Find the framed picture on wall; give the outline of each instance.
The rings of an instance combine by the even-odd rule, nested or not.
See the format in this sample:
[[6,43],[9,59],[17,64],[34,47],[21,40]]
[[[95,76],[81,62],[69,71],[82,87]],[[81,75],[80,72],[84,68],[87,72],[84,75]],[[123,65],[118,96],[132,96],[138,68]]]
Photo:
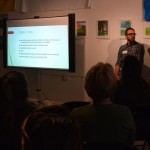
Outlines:
[[144,32],[143,30],[144,34],[144,38],[150,38],[150,22],[146,21],[144,21],[143,25],[144,23]]
[[76,24],[76,33],[77,37],[86,37],[87,35],[87,21],[83,20],[79,21],[77,21]]
[[101,19],[103,20],[100,19],[96,21],[98,22],[96,24],[97,30],[97,38],[108,39],[109,37],[109,23],[107,19]]
[[119,38],[121,39],[125,39],[125,31],[128,27],[129,28],[133,26],[132,20],[130,19],[121,19],[119,23]]

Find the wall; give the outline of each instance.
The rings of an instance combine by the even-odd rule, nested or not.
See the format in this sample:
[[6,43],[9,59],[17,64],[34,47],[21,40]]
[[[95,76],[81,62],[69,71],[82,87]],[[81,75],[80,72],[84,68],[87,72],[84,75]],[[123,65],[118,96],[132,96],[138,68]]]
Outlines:
[[[82,9],[71,9],[55,11],[47,11],[43,8],[47,8],[48,4],[44,6],[44,2],[40,8],[40,0],[37,0],[36,6],[30,2],[30,9],[32,10],[31,6],[33,6],[34,10],[41,8],[39,12],[22,13],[20,7],[21,3],[17,5],[17,12],[9,13],[9,18],[33,18],[34,16],[47,17],[63,15],[70,13],[76,13],[76,20],[87,20],[87,36],[84,38],[80,38],[76,37],[76,73],[69,73],[64,71],[40,70],[40,79],[39,76],[39,70],[31,70],[26,69],[24,70],[27,74],[30,81],[30,96],[36,98],[38,97],[38,93],[36,91],[37,88],[41,88],[42,90],[50,100],[62,101],[75,100],[84,100],[88,101],[89,99],[84,91],[84,82],[85,74],[90,67],[99,61],[108,62],[114,66],[116,61],[117,54],[119,47],[127,41],[119,38],[119,19],[132,19],[133,23],[133,28],[135,28],[137,35],[136,40],[144,44],[145,46],[145,53],[143,74],[144,78],[150,82],[150,56],[148,52],[149,45],[150,39],[144,39],[143,32],[143,1],[141,0],[96,0],[92,0],[91,3],[90,8]],[[110,26],[110,39],[98,39],[96,35],[96,21],[99,19],[108,19]],[[58,3],[58,8],[62,7]],[[48,3],[48,0],[44,1]]]

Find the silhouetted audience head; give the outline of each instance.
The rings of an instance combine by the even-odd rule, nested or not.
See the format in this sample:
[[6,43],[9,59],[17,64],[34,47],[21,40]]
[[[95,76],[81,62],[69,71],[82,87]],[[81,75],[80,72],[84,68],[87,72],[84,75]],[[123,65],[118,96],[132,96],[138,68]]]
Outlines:
[[21,146],[21,127],[22,122],[27,115],[33,110],[33,107],[28,104],[27,103],[28,94],[27,83],[24,73],[17,71],[12,71],[7,73],[0,78],[0,116],[1,120],[0,127],[0,141],[1,149],[3,150],[2,148],[3,146],[5,150],[19,150]]
[[51,106],[46,106],[35,111],[25,119],[22,129],[23,135],[22,144],[23,150],[80,150],[81,148],[80,142],[80,138],[78,126],[75,120],[71,118],[63,107],[58,105],[53,105]]
[[[4,118],[8,118],[2,123],[7,123],[8,121],[8,126],[14,123],[16,119],[16,115],[20,115],[18,113],[22,114],[20,113],[22,112],[17,112],[18,109],[23,107],[21,106],[24,105],[25,102],[28,96],[27,83],[26,79],[23,73],[21,72],[16,71],[12,71],[7,73],[0,78],[0,113],[3,117]],[[19,110],[22,111],[24,110]]]
[[127,57],[126,55],[124,62],[122,70],[122,79],[135,79],[141,77],[141,66],[138,60],[135,56],[128,55]]
[[11,71],[4,75],[0,78],[1,90],[2,90],[5,97],[6,98],[11,99],[11,101],[13,97],[13,105],[14,104],[18,104],[24,102],[28,97],[27,81],[25,76],[24,73],[17,71]]
[[115,89],[116,85],[116,81],[114,73],[114,71],[113,67],[109,64],[107,63],[105,64],[101,62],[99,63],[98,63],[89,70],[86,75],[85,84],[85,89],[88,95],[88,96],[92,98],[94,102],[98,102],[104,99],[109,98],[111,97]]

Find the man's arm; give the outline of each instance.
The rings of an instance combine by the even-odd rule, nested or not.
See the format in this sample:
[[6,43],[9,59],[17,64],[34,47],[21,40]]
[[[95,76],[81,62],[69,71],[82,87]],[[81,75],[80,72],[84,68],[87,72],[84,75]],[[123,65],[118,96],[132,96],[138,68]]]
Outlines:
[[120,66],[122,63],[122,51],[124,48],[122,45],[119,49],[116,63],[115,68],[115,72],[116,80],[119,81],[120,79],[120,68],[121,70]]
[[140,59],[143,64],[144,61],[144,56],[145,52],[144,45],[142,45],[141,48]]
[[117,65],[115,67],[115,72],[116,80],[119,81],[120,79],[119,72],[120,74],[120,67],[121,66]]
[[145,45],[141,44],[136,54],[136,57],[139,61],[142,66],[143,64],[145,51],[144,46]]

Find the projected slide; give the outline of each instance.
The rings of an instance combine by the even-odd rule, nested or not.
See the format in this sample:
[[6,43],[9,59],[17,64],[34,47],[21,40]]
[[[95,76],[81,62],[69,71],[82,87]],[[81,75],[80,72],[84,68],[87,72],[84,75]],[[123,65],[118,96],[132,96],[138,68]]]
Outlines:
[[68,45],[68,26],[66,25],[50,25],[48,26],[33,26],[27,27],[29,26],[13,27],[9,27],[7,32],[8,36],[7,47],[8,45],[8,65],[11,66],[28,66],[46,68],[61,68],[68,69],[69,67],[69,58],[68,60],[69,54]]

